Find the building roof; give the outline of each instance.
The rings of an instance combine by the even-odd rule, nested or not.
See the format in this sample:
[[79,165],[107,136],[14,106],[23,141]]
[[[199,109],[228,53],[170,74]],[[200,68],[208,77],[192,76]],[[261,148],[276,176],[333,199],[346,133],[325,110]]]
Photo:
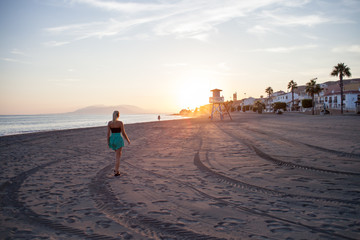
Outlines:
[[351,83],[344,85],[344,90],[359,90],[360,88],[360,81],[357,83]]
[[[329,89],[330,93],[331,93],[332,90],[336,91],[336,88],[338,88],[340,92],[339,81],[340,80],[336,80],[334,81],[328,81],[323,83],[319,83],[324,89],[323,91],[325,95],[326,93],[326,89]],[[358,85],[359,83],[360,85],[360,78],[354,78],[352,79],[345,79],[343,80],[344,86],[344,90],[357,90],[353,87]],[[303,94],[305,94],[306,85],[301,85],[294,89],[294,93],[296,93],[300,95]]]
[[[355,83],[359,83],[360,82],[360,78],[356,78],[352,79],[344,79],[343,82],[344,85]],[[327,86],[339,84],[340,80],[335,80],[337,81],[329,81],[322,83],[327,85],[329,85]]]
[[274,92],[270,95],[273,97],[274,97],[285,94],[285,92],[281,90],[280,91]]
[[337,84],[333,84],[335,85],[326,85],[328,86],[324,87],[323,91],[325,96],[326,95],[333,94],[333,93],[340,92],[340,86]]
[[[325,98],[327,96],[337,95],[340,95],[341,94],[340,91],[339,89],[339,91],[329,92],[324,94]],[[344,95],[349,94],[360,94],[360,91],[352,90],[348,91],[344,91],[344,93],[343,91]]]
[[219,92],[223,90],[217,89],[212,89],[214,90],[209,90],[213,92],[219,91]]

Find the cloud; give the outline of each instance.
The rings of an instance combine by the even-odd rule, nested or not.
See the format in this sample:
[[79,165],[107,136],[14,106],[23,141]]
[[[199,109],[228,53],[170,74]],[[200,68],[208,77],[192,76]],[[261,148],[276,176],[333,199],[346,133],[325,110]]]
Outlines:
[[[281,0],[240,1],[236,0],[195,0],[164,1],[146,2],[120,2],[112,0],[105,1],[95,0],[71,0],[72,6],[77,5],[86,5],[104,11],[111,11],[121,13],[116,17],[102,21],[60,26],[45,29],[48,33],[56,35],[64,35],[72,38],[69,42],[79,40],[90,38],[96,38],[100,39],[110,37],[115,37],[119,40],[134,37],[139,34],[131,34],[133,30],[141,27],[142,33],[148,36],[154,35],[163,36],[173,36],[176,38],[185,38],[196,39],[202,41],[207,41],[211,35],[219,33],[218,26],[236,19],[240,19],[247,22],[249,18],[254,17],[261,20],[264,23],[255,23],[253,27],[249,27],[248,33],[264,34],[271,31],[271,27],[276,26],[312,26],[332,21],[320,14],[287,15],[278,13],[281,9],[298,8],[305,5],[310,1],[306,0],[289,1]],[[55,42],[50,46],[60,46],[68,42]]]
[[307,45],[295,46],[286,47],[283,47],[267,48],[258,49],[250,50],[250,52],[261,52],[278,53],[287,53],[295,51],[300,50],[312,49],[317,47],[317,45],[311,44]]
[[[67,36],[73,37],[72,41],[76,41],[94,37],[101,39],[105,37],[117,36],[137,26],[159,20],[163,16],[153,16],[155,17],[142,18],[138,18],[122,21],[114,19],[110,19],[106,21],[100,22],[96,22],[81,24],[66,25],[57,27],[49,28],[45,29],[45,31],[51,34],[57,35],[61,34]],[[55,42],[50,42],[46,45],[53,46],[59,46],[70,43],[70,41],[66,42]],[[138,34],[135,36],[139,36]]]
[[310,0],[293,0],[289,1],[285,1],[283,2],[284,6],[293,7],[300,7],[312,1]]
[[135,40],[139,40],[143,41],[147,40],[151,40],[154,38],[150,35],[145,33],[139,33],[141,34],[137,34],[130,36],[123,36],[116,39],[116,40],[120,41],[127,40],[125,41]]
[[11,62],[20,62],[18,60],[10,58],[0,58],[4,61]]
[[17,49],[13,49],[11,52],[11,53],[16,55],[27,56],[25,53]]
[[273,12],[269,11],[263,11],[263,16],[272,24],[270,25],[285,26],[309,26],[309,27],[321,24],[330,22],[332,21],[330,18],[324,17],[320,15],[309,15],[295,16],[291,15],[281,14],[276,11]]
[[110,1],[88,0],[74,0],[73,3],[80,3],[89,5],[93,7],[98,8],[105,10],[112,11],[117,11],[122,12],[133,13],[153,11],[163,10],[167,8],[168,8],[167,4],[161,4],[145,3],[123,2]]
[[13,57],[17,57],[15,58],[9,57],[11,58],[0,58],[0,60],[7,62],[15,63],[26,64],[30,64],[30,62],[17,59],[20,58],[24,58],[22,59],[26,58],[27,60],[28,55],[26,54],[22,51],[18,49],[15,48],[10,51],[10,53],[13,55],[17,55]]
[[90,23],[78,24],[74,24],[61,26],[49,28],[46,28],[45,31],[52,34],[61,34],[65,32],[71,31],[75,33],[77,33],[75,32],[81,33],[82,30],[88,28],[92,28],[97,25],[102,24],[101,22],[92,22]]
[[332,49],[332,52],[337,53],[342,53],[346,52],[353,53],[360,53],[360,45],[351,45],[349,46],[345,46],[337,47]]
[[304,33],[303,36],[306,38],[313,40],[318,40],[321,39],[317,36],[309,34]]
[[261,35],[265,34],[269,32],[272,32],[271,28],[265,27],[260,25],[256,25],[252,27],[247,30],[249,33]]
[[63,42],[53,41],[48,41],[50,42],[45,42],[44,45],[48,47],[56,47],[65,45],[71,43],[67,41]]
[[7,62],[18,63],[25,64],[29,64],[29,62],[22,61],[17,59],[9,58],[2,58],[0,59]]

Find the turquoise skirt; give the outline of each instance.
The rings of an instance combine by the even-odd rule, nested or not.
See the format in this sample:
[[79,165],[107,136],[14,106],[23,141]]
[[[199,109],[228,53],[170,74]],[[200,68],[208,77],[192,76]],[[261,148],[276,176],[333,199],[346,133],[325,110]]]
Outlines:
[[116,150],[124,146],[124,141],[121,135],[121,133],[112,133],[110,137],[109,144],[109,148],[113,149],[111,150]]

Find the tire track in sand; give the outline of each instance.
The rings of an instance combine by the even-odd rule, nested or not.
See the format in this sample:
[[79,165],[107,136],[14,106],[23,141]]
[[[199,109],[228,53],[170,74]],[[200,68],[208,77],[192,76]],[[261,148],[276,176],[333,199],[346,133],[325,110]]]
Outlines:
[[[179,227],[172,223],[163,221],[144,215],[138,214],[133,210],[132,210],[130,205],[125,203],[119,202],[106,180],[106,177],[112,168],[112,164],[100,170],[92,180],[89,186],[91,194],[99,209],[105,213],[108,217],[121,224],[138,232],[146,237],[156,237],[162,239],[172,238],[191,239],[205,239],[213,240],[224,239],[198,233]],[[121,161],[132,167],[146,172],[156,176],[165,177],[163,176],[133,165],[125,161],[126,157]]]
[[[145,236],[172,237],[181,237],[181,239],[223,239],[215,237],[200,234],[175,226],[171,223],[158,220],[144,215],[136,214],[131,210],[131,206],[121,203],[115,196],[106,180],[106,176],[111,169],[112,165],[109,165],[99,171],[96,176],[92,181],[89,187],[95,201],[100,209],[112,219],[124,225],[134,229],[136,228]],[[163,178],[174,181],[190,189],[204,197],[217,202],[225,206],[251,214],[293,225],[311,230],[311,231],[324,234],[329,236],[352,240],[354,239],[334,232],[325,230],[298,222],[279,217],[269,214],[262,210],[244,207],[244,206],[216,197],[210,195],[201,190],[190,183],[179,180],[172,177],[161,175],[134,165],[123,159],[123,163],[124,163],[135,169],[139,170],[156,177]],[[194,162],[200,161],[199,153],[196,153],[194,157]]]
[[[108,236],[94,233],[90,234],[85,233],[83,230],[72,227],[67,226],[57,222],[45,218],[35,212],[25,205],[19,198],[18,194],[21,186],[26,179],[30,176],[47,167],[74,157],[75,156],[71,156],[71,157],[53,161],[44,164],[31,169],[20,174],[12,178],[8,181],[4,183],[0,186],[0,190],[2,194],[0,201],[0,205],[2,212],[7,213],[2,209],[7,209],[8,213],[6,214],[17,218],[31,225],[39,225],[49,229],[76,236],[80,237],[84,239],[92,239],[96,240],[100,239],[109,240],[115,239],[115,238]],[[13,209],[15,210],[8,210]]]
[[244,182],[236,179],[225,176],[224,175],[212,170],[202,163],[200,159],[199,153],[196,153],[194,159],[194,164],[201,170],[209,174],[220,181],[232,186],[248,190],[265,194],[272,195],[284,198],[293,198],[309,200],[314,200],[328,203],[341,204],[360,206],[360,202],[348,200],[338,199],[332,198],[328,198],[313,196],[300,195],[292,194],[287,193],[262,187]]
[[217,127],[223,132],[238,141],[245,145],[250,149],[254,151],[258,156],[267,161],[269,161],[279,166],[283,167],[294,168],[309,171],[313,171],[339,175],[356,176],[360,176],[360,173],[351,172],[339,171],[335,170],[325,169],[309,166],[296,164],[291,162],[283,161],[275,158],[264,152],[254,145],[251,141],[243,139],[228,131],[227,131],[219,126],[218,124],[213,124]]

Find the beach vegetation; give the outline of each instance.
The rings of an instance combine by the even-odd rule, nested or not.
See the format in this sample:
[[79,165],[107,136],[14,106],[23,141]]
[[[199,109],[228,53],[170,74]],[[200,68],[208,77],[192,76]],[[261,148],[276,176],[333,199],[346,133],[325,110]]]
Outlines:
[[343,63],[338,63],[337,65],[333,67],[333,71],[331,72],[331,76],[339,76],[340,84],[339,82],[340,87],[341,103],[341,114],[343,114],[343,102],[344,98],[343,87],[343,78],[344,76],[351,77],[351,75],[350,68],[346,65]]
[[273,90],[270,86],[266,88],[265,91],[268,95],[268,101],[267,99],[269,106],[270,104],[270,98],[272,93],[273,95]]
[[317,94],[319,95],[322,90],[322,89],[318,83],[317,85],[315,79],[313,79],[309,81],[311,82],[306,83],[306,90],[305,88],[306,93],[310,94],[312,98],[312,115],[314,115],[315,105],[315,95]]
[[253,106],[253,111],[255,112],[257,111],[260,115],[262,112],[264,108],[265,110],[265,105],[262,101],[259,100],[255,101],[255,102]]
[[301,103],[303,108],[311,108],[313,106],[312,101],[312,99],[303,99]]
[[292,97],[292,103],[291,110],[293,111],[295,107],[294,104],[294,90],[298,88],[297,85],[297,83],[292,80],[288,83],[288,89],[291,89]]
[[278,110],[281,110],[286,111],[286,106],[287,106],[285,102],[276,102],[272,104],[272,107],[275,112]]
[[188,115],[192,114],[192,111],[188,109],[182,109],[179,114],[182,115]]
[[247,105],[243,106],[243,111],[246,112],[244,111],[249,111],[250,109],[250,105]]
[[268,95],[268,97],[269,99],[272,93],[273,93],[273,89],[270,87],[269,87],[265,89],[265,91]]

